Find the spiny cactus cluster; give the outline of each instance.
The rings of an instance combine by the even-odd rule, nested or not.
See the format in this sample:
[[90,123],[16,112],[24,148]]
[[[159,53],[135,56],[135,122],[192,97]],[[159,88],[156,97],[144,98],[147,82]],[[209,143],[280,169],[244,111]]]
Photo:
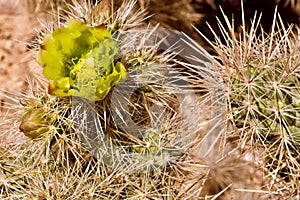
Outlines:
[[[14,125],[2,133],[3,138],[12,133],[21,136],[20,141],[13,141],[4,146],[2,154],[9,163],[0,165],[1,172],[0,193],[1,198],[48,199],[164,199],[199,198],[206,195],[201,192],[209,169],[199,163],[213,148],[220,136],[223,114],[216,109],[222,107],[222,92],[214,93],[220,88],[213,86],[221,81],[210,60],[201,48],[195,44],[192,48],[203,60],[191,54],[183,53],[179,46],[170,46],[165,39],[168,34],[179,38],[182,44],[194,42],[188,37],[174,31],[160,30],[156,27],[145,29],[137,29],[145,18],[145,10],[132,12],[135,1],[125,1],[118,10],[112,12],[109,1],[93,2],[88,0],[67,2],[62,17],[57,13],[57,19],[51,22],[52,26],[41,31],[31,47],[37,55],[37,61],[43,69],[43,75],[39,75],[31,80],[31,94],[11,97],[15,102],[3,124]],[[199,112],[202,106],[208,113]],[[197,179],[191,178],[191,174],[197,174]]]
[[[275,11],[273,29],[267,34],[260,27],[260,16],[255,15],[249,31],[244,22],[241,35],[236,35],[234,28],[224,14],[226,24],[218,23],[223,37],[219,39],[213,30],[216,42],[209,41],[217,54],[214,60],[194,41],[182,33],[157,27],[145,28],[146,11],[142,9],[134,11],[135,1],[126,1],[115,11],[110,1],[75,0],[46,1],[45,8],[55,8],[49,21],[39,33],[31,47],[43,72],[30,78],[29,82],[31,93],[3,95],[13,102],[2,107],[9,110],[9,115],[3,116],[0,123],[0,197],[8,199],[212,199],[220,198],[228,199],[231,191],[240,192],[238,199],[279,198],[297,198],[299,181],[300,99],[299,86],[299,28],[285,25]],[[242,175],[256,172],[255,167],[263,169],[269,181],[256,187],[241,188],[237,182]],[[40,1],[27,1],[28,5],[42,5]],[[250,198],[246,193],[254,193]]]
[[[209,41],[218,55],[217,60],[220,66],[220,71],[223,77],[226,87],[228,106],[228,119],[231,125],[231,134],[230,138],[238,138],[239,148],[246,152],[253,151],[260,152],[260,158],[264,158],[262,166],[266,169],[267,176],[272,180],[268,186],[270,190],[277,194],[285,195],[281,198],[294,197],[298,194],[299,176],[299,159],[300,109],[299,105],[300,99],[299,65],[300,61],[299,44],[299,29],[292,26],[287,26],[283,24],[281,19],[275,10],[274,20],[271,32],[267,33],[257,34],[257,30],[261,28],[259,22],[262,16],[255,15],[251,28],[248,31],[245,26],[242,27],[243,31],[241,35],[235,35],[229,19],[225,16],[226,24],[219,24],[220,30],[223,34],[223,38],[217,38],[215,43]],[[281,185],[277,184],[281,181]]]

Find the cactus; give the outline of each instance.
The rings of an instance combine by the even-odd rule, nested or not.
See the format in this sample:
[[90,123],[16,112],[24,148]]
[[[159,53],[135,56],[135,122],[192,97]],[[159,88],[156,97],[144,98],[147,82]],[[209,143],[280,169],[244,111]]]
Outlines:
[[[239,147],[245,152],[254,151],[264,152],[259,156],[265,161],[262,167],[267,170],[267,175],[271,180],[268,187],[270,191],[284,196],[284,198],[293,197],[298,193],[297,185],[299,184],[299,161],[298,156],[300,147],[298,135],[300,130],[299,123],[299,99],[300,101],[299,84],[299,37],[295,31],[300,31],[292,26],[285,27],[279,15],[275,12],[273,25],[270,33],[257,34],[260,24],[261,14],[259,17],[255,15],[250,30],[247,30],[245,26],[241,26],[243,31],[241,35],[237,36],[228,18],[224,14],[226,25],[219,23],[220,30],[223,34],[223,38],[218,38],[212,30],[216,37],[215,43],[208,41],[212,46],[217,54],[216,61],[220,67],[220,72],[226,85],[227,98],[229,111],[228,116],[231,126],[231,133],[232,138],[238,138]],[[281,180],[284,184],[280,186],[275,183],[277,179]]]
[[[14,154],[10,160],[16,160],[17,168],[27,170],[23,177],[12,180],[13,190],[7,190],[0,185],[3,197],[14,196],[18,198],[55,199],[161,199],[196,198],[207,195],[200,193],[208,170],[199,163],[212,150],[222,131],[215,128],[222,125],[222,120],[218,121],[221,114],[214,109],[219,108],[218,100],[223,98],[222,93],[215,95],[213,86],[218,76],[207,56],[199,46],[193,47],[204,59],[193,59],[193,55],[187,55],[183,58],[170,48],[162,49],[160,45],[164,44],[164,39],[156,26],[152,29],[134,29],[140,26],[145,18],[145,11],[131,12],[136,1],[126,1],[116,12],[111,12],[109,3],[105,0],[95,6],[91,0],[68,2],[62,16],[58,15],[54,25],[41,32],[32,46],[38,55],[37,61],[43,68],[43,72],[33,82],[46,79],[45,83],[31,85],[32,94],[15,96],[15,113],[12,118],[19,123],[19,135],[25,136],[24,141],[11,143],[6,153]],[[214,112],[203,113],[199,111],[201,106]],[[187,179],[197,173],[197,178]],[[190,154],[194,148],[194,156]],[[194,42],[187,37],[188,42]],[[16,131],[15,127],[9,131]]]

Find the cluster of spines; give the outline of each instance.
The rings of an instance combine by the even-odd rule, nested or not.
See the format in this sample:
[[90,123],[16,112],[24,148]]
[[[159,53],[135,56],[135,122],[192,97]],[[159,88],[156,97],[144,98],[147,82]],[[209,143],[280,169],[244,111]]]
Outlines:
[[[228,109],[228,120],[231,125],[229,130],[232,138],[239,138],[237,143],[240,149],[253,152],[259,151],[263,153],[259,156],[267,172],[267,176],[273,180],[268,184],[268,189],[275,194],[293,196],[297,194],[297,187],[299,175],[299,162],[298,158],[299,148],[298,136],[300,132],[299,125],[299,90],[300,86],[299,81],[299,43],[296,32],[297,28],[285,25],[275,11],[273,24],[272,28],[268,34],[261,30],[262,34],[258,34],[261,16],[255,15],[249,31],[242,25],[242,33],[237,36],[229,20],[225,15],[226,24],[219,23],[219,28],[223,35],[223,38],[216,37],[215,43],[208,41],[213,47],[217,55],[217,64],[220,65],[220,71],[226,86]],[[286,183],[280,186],[273,183],[279,178]]]
[[[16,115],[11,116],[12,120],[18,121],[20,127],[16,127],[10,132],[16,132],[20,135],[24,134],[27,138],[19,143],[15,143],[0,154],[9,155],[9,160],[15,164],[8,167],[3,165],[0,166],[1,170],[5,172],[4,177],[9,179],[0,182],[0,197],[35,198],[80,199],[84,197],[106,199],[123,199],[127,198],[142,199],[171,199],[189,197],[200,197],[202,185],[191,181],[187,185],[185,174],[194,173],[194,168],[200,169],[198,173],[205,173],[206,169],[196,163],[187,155],[180,157],[172,163],[158,167],[154,165],[140,171],[133,168],[140,165],[127,166],[128,162],[119,163],[117,155],[109,154],[113,158],[108,162],[103,160],[102,154],[95,156],[95,152],[82,142],[78,132],[86,129],[84,124],[86,119],[76,116],[76,110],[81,108],[74,105],[72,97],[58,97],[47,94],[46,83],[31,85],[32,94],[15,96],[15,105]],[[95,102],[96,117],[94,123],[98,125],[97,131],[106,133],[111,131],[112,135],[106,144],[117,145],[126,150],[125,142],[134,147],[130,149],[133,154],[154,153],[162,146],[166,146],[170,137],[174,137],[180,122],[180,117],[176,108],[178,101],[172,92],[178,92],[171,83],[167,89],[162,84],[168,79],[164,73],[165,68],[174,66],[174,55],[166,50],[162,53],[158,52],[159,42],[144,47],[145,42],[151,37],[156,28],[151,31],[146,30],[134,33],[137,38],[136,42],[126,41],[120,49],[122,55],[116,56],[127,65],[129,71],[140,65],[141,72],[136,74],[137,80],[144,81],[149,84],[140,87],[136,98],[134,95],[127,99],[131,108],[129,115],[145,110],[140,115],[147,118],[152,117],[149,108],[152,103],[159,102],[165,106],[166,116],[171,118],[166,127],[162,127],[159,132],[151,133],[145,138],[146,143],[140,142],[129,133],[123,132],[121,136],[115,120],[110,116],[114,108],[110,98],[114,94],[109,94],[103,102]],[[62,1],[65,8],[62,16],[56,15],[58,24],[41,33],[32,47],[36,50],[40,50],[44,35],[58,27],[63,27],[68,18],[76,19],[91,26],[104,25],[118,41],[124,32],[141,24],[145,18],[145,10],[131,12],[136,1],[125,1],[117,11],[112,13],[108,1],[102,1],[94,5],[91,0],[86,1]],[[186,76],[187,83],[194,85],[197,84],[194,76],[193,80]],[[144,125],[148,119],[133,119],[139,124]],[[114,91],[120,101],[124,92]],[[183,79],[179,75],[171,80]],[[89,114],[89,110],[85,110],[82,114]],[[189,126],[181,129],[190,130]],[[23,175],[17,173],[20,169]],[[114,104],[121,104],[116,100]],[[122,126],[129,126],[125,122]],[[8,118],[6,124],[11,122]],[[124,141],[123,136],[128,139]],[[103,16],[98,14],[103,12]]]

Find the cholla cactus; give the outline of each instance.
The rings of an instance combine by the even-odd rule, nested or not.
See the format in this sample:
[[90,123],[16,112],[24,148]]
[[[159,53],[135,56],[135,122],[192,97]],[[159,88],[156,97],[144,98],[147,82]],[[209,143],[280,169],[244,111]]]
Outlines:
[[[298,194],[299,176],[299,136],[300,130],[299,123],[300,117],[299,113],[300,109],[299,104],[300,97],[299,88],[299,63],[300,59],[299,46],[299,36],[293,31],[300,29],[291,26],[287,27],[283,24],[279,15],[275,11],[274,20],[271,32],[268,34],[264,33],[260,35],[256,34],[260,24],[259,21],[261,17],[255,16],[250,30],[246,30],[245,26],[242,27],[243,33],[238,37],[234,33],[234,28],[225,15],[226,26],[220,23],[219,26],[224,38],[217,38],[215,43],[210,42],[217,54],[217,59],[220,66],[220,70],[227,87],[226,91],[229,109],[229,113],[228,117],[233,129],[232,136],[239,138],[239,146],[244,150],[249,148],[253,151],[263,152],[260,157],[264,159],[267,174],[271,180],[269,190],[277,194],[288,196],[292,196]],[[279,187],[277,179],[284,184]]]
[[[80,199],[85,198],[112,199],[159,199],[198,198],[206,195],[201,192],[207,170],[200,162],[213,148],[222,132],[222,112],[218,109],[224,105],[218,103],[223,96],[216,84],[220,84],[220,80],[210,60],[201,47],[194,45],[192,49],[196,50],[196,55],[186,52],[183,57],[180,49],[171,49],[166,42],[164,32],[159,32],[157,27],[150,29],[137,29],[145,18],[145,11],[132,12],[135,1],[125,1],[117,11],[111,12],[109,1],[93,2],[88,0],[66,3],[66,8],[46,31],[42,31],[32,47],[39,53],[37,61],[43,68],[43,76],[36,79],[48,79],[47,83],[31,85],[32,94],[28,96],[21,95],[16,97],[15,113],[12,120],[19,122],[19,129],[26,136],[26,140],[10,146],[4,154],[13,154],[9,159],[14,160],[27,173],[8,183],[13,189],[1,188],[3,197],[34,198]],[[179,38],[182,44],[193,41],[182,34],[170,31],[166,33]],[[192,174],[197,174],[197,179],[190,179]],[[16,126],[9,131],[16,132]],[[205,108],[206,113],[199,111]]]

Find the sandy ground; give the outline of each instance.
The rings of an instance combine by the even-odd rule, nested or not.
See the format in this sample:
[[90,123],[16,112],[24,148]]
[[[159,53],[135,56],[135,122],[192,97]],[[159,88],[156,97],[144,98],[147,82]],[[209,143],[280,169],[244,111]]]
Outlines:
[[[34,16],[29,15],[23,5],[16,1],[0,0],[0,92],[2,88],[8,92],[25,92],[27,89],[26,78],[30,70],[30,65],[35,65],[34,58],[34,54],[30,52],[27,47],[27,43],[30,42],[33,37],[35,32],[35,28],[38,23]],[[6,100],[0,96],[1,105]]]

